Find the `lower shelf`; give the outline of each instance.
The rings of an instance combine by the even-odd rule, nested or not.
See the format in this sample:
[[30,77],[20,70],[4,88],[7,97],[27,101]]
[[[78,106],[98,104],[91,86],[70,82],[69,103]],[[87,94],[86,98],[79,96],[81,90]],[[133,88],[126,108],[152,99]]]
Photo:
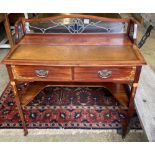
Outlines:
[[120,104],[127,108],[128,106],[129,99],[126,87],[127,86],[123,84],[107,83],[62,83],[42,82],[31,82],[33,83],[29,83],[24,94],[22,95],[21,96],[21,102],[23,106],[25,106],[29,104],[44,88],[51,87],[101,87],[105,88],[117,99]]

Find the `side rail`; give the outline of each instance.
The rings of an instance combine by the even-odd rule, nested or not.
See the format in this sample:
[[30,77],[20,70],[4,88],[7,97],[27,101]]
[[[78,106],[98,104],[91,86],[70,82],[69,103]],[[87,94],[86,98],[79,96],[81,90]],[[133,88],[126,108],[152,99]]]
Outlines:
[[15,42],[16,44],[22,39],[25,34],[24,26],[26,25],[23,25],[23,22],[21,18],[15,23]]
[[132,18],[130,20],[129,29],[127,30],[129,30],[128,34],[131,41],[136,44],[137,38],[138,25],[136,21]]

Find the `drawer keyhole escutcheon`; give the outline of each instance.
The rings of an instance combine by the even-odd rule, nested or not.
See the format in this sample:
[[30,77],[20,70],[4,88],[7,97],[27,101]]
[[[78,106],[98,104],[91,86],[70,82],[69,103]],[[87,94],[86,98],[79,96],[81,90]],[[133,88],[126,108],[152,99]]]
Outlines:
[[35,74],[39,77],[46,77],[48,74],[48,70],[44,70],[40,69],[41,70],[35,70]]
[[98,71],[98,73],[99,77],[104,79],[110,77],[112,73],[112,71],[108,70],[100,70],[102,71]]

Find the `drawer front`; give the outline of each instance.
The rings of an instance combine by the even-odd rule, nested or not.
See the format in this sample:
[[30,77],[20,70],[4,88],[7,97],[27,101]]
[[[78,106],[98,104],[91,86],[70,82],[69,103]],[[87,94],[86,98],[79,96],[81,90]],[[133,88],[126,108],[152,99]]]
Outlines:
[[26,80],[40,80],[47,81],[45,80],[60,81],[66,81],[71,80],[71,68],[69,67],[54,67],[38,66],[12,66],[12,70],[14,78],[16,79],[23,80],[21,79]]
[[135,72],[135,67],[79,67],[74,69],[74,79],[77,81],[95,81],[93,82],[102,81],[132,81],[134,80]]

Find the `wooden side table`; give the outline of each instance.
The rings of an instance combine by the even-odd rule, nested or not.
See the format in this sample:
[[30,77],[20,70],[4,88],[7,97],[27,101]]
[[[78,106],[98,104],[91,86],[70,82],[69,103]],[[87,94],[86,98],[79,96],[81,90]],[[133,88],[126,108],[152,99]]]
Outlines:
[[[85,86],[90,87],[95,86],[107,88],[115,97],[124,108],[127,108],[127,117],[124,123],[122,121],[122,127],[123,131],[122,134],[123,138],[127,134],[129,122],[134,113],[134,99],[138,83],[142,65],[146,64],[144,59],[135,43],[137,28],[136,23],[131,19],[112,19],[86,15],[71,14],[73,15],[65,15],[46,18],[34,19],[21,19],[16,24],[16,40],[17,44],[10,51],[3,61],[3,64],[6,64],[14,94],[20,117],[22,121],[25,135],[28,134],[26,123],[23,112],[23,107],[27,105],[39,92],[47,86],[61,86],[65,87],[74,86]],[[21,96],[18,94],[17,83],[22,81],[30,83],[29,87],[25,93]],[[127,87],[129,91],[125,91]]]

